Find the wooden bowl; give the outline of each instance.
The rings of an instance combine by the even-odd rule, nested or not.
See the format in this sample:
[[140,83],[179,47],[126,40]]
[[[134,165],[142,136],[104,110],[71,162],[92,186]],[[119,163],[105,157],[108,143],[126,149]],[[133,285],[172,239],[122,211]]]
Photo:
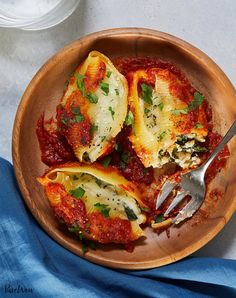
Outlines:
[[[48,234],[64,247],[78,255],[82,256],[90,261],[109,267],[130,269],[143,269],[156,267],[171,263],[185,257],[199,249],[215,236],[223,227],[230,218],[235,210],[236,204],[236,177],[235,173],[236,159],[236,138],[229,143],[230,155],[226,168],[219,173],[209,187],[208,194],[202,207],[192,218],[180,226],[170,228],[169,237],[165,231],[159,235],[146,228],[147,238],[137,241],[134,252],[130,253],[115,245],[100,246],[96,251],[90,250],[84,257],[81,248],[81,244],[62,229],[54,217],[42,188],[35,179],[45,171],[46,167],[41,161],[40,152],[35,130],[37,119],[45,111],[46,119],[55,113],[55,108],[61,97],[65,82],[79,63],[84,60],[90,50],[98,50],[112,59],[118,56],[130,56],[151,55],[172,62],[184,72],[194,86],[206,96],[212,107],[213,113],[214,126],[219,133],[224,134],[236,118],[236,91],[226,76],[214,62],[205,54],[191,45],[173,36],[153,30],[132,28],[113,29],[90,34],[70,44],[61,50],[46,62],[31,81],[23,96],[16,115],[14,126],[12,143],[14,168],[18,183],[24,199],[35,218]],[[223,197],[208,195],[216,186],[223,193]]]

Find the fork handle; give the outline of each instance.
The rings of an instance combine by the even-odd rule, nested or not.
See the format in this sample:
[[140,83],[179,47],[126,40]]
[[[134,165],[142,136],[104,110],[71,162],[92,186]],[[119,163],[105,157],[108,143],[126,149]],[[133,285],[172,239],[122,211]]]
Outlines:
[[201,167],[200,167],[203,172],[203,176],[204,175],[208,167],[216,157],[223,148],[231,139],[236,133],[236,119],[226,134],[218,145],[213,151],[208,159],[203,163]]

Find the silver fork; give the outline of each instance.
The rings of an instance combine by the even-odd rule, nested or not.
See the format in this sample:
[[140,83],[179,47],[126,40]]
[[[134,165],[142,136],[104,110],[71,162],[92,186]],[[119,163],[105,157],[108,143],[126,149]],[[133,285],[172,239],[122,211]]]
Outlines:
[[187,195],[191,196],[191,199],[182,210],[180,210],[176,217],[173,219],[173,223],[177,224],[186,219],[190,217],[199,209],[205,198],[206,188],[204,179],[206,171],[209,166],[215,158],[236,133],[236,119],[233,124],[228,131],[222,140],[214,150],[211,154],[209,158],[198,168],[187,173],[182,175],[180,184],[174,181],[167,180],[164,184],[161,190],[158,195],[156,202],[156,210],[160,207],[174,188],[179,187],[177,194],[165,212],[164,217],[168,216],[168,215]]

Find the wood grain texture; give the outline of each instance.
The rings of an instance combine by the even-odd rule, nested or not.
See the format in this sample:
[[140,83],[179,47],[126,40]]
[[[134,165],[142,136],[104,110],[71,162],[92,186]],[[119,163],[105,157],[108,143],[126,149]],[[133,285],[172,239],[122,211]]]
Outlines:
[[[98,50],[112,59],[119,56],[144,56],[151,55],[172,62],[184,72],[194,87],[203,93],[212,106],[214,125],[217,131],[224,134],[236,118],[236,91],[226,76],[214,62],[202,52],[186,42],[168,34],[152,30],[135,28],[123,28],[102,31],[88,35],[68,45],[46,62],[31,81],[23,96],[17,112],[14,125],[12,146],[14,169],[23,198],[34,216],[39,223],[50,236],[63,246],[76,254],[101,265],[117,268],[132,269],[144,269],[156,267],[171,263],[185,257],[199,249],[214,237],[223,227],[231,217],[236,208],[236,177],[235,173],[236,159],[236,139],[232,140],[229,145],[231,155],[226,168],[219,173],[209,187],[205,201],[200,210],[189,220],[178,227],[170,227],[170,237],[168,238],[166,232],[157,235],[148,228],[146,230],[147,237],[137,241],[134,253],[129,253],[116,245],[99,246],[96,251],[91,250],[84,257],[81,251],[81,244],[64,231],[54,218],[42,188],[35,179],[45,171],[46,167],[41,161],[39,148],[35,131],[36,123],[40,115],[45,112],[46,119],[55,113],[55,108],[62,95],[65,82],[80,62],[82,62],[91,50]],[[223,198],[214,200],[210,199],[209,192],[217,186],[224,194]]]

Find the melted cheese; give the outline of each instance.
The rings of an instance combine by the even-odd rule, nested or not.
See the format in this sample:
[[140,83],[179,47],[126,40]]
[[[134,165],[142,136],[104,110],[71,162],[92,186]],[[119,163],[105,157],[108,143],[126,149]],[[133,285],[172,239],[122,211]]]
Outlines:
[[[189,120],[187,115],[183,114],[176,115],[172,111],[185,109],[189,106],[187,104],[171,94],[170,89],[170,82],[166,77],[166,70],[156,70],[155,77],[155,86],[152,90],[152,104],[145,102],[138,90],[138,86],[140,79],[148,79],[148,74],[144,71],[138,71],[134,73],[130,90],[129,101],[131,109],[134,115],[134,129],[130,139],[137,154],[146,168],[150,166],[159,168],[172,160],[183,168],[188,168],[196,165],[201,161],[198,157],[192,155],[196,141],[204,142],[207,132],[207,128],[203,127],[199,129],[193,127],[191,130],[184,134],[185,138],[192,141],[180,146],[177,139],[183,134],[181,124]],[[199,118],[203,119],[205,124],[204,111],[199,111]]]
[[[99,66],[101,62],[105,63],[105,73],[103,77],[96,86],[95,88],[85,90],[85,93],[91,92],[95,96],[98,98],[97,103],[91,103],[86,97],[86,112],[93,127],[96,127],[92,134],[93,135],[90,144],[85,146],[81,144],[72,145],[76,156],[81,161],[83,161],[85,152],[90,162],[94,162],[99,157],[107,153],[108,149],[113,146],[113,140],[121,130],[127,113],[127,97],[128,89],[125,77],[121,74],[118,71],[107,57],[96,51],[92,51],[84,62],[75,72],[85,76],[89,73],[88,79],[96,80],[96,75],[99,75]],[[78,89],[76,79],[76,75],[74,75],[71,80],[61,102],[64,106],[70,98]],[[101,83],[109,86],[109,91],[107,95],[101,87]]]

